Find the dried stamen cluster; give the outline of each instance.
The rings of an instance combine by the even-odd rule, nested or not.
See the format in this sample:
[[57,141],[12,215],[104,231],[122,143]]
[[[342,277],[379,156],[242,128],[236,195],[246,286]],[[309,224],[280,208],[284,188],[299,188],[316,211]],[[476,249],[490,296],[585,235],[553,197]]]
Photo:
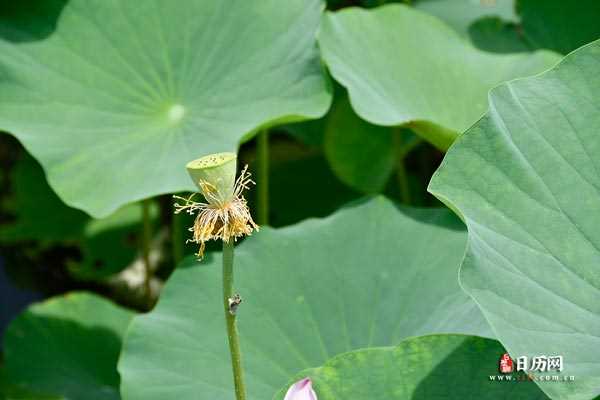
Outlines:
[[192,239],[188,239],[188,242],[194,242],[200,245],[197,255],[199,259],[203,257],[206,242],[212,239],[216,240],[220,239],[227,242],[259,230],[258,225],[253,221],[246,201],[242,194],[244,190],[249,189],[249,185],[254,183],[251,179],[246,166],[235,182],[233,196],[229,199],[223,199],[219,196],[219,192],[213,184],[202,180],[198,182],[207,203],[193,201],[194,193],[186,199],[179,196],[173,197],[186,203],[181,204],[175,203],[175,214],[184,211],[191,215],[198,213],[195,220],[194,226],[188,229],[193,233]]

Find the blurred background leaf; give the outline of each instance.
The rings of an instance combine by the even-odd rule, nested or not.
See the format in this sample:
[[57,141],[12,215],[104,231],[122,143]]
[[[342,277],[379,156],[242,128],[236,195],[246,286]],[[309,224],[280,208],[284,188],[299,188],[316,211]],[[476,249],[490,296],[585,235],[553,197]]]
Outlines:
[[57,20],[63,8],[68,0],[20,0],[18,1],[4,1],[0,3],[0,39],[17,42],[40,40],[46,37],[55,30]]
[[116,370],[121,344],[121,339],[133,313],[117,306],[106,300],[94,295],[81,292],[55,298],[33,305],[10,325],[4,337],[6,375],[11,383],[26,390],[64,397],[66,399],[119,400],[119,376]]
[[83,235],[84,227],[90,219],[85,213],[67,206],[62,202],[49,186],[43,171],[37,162],[25,152],[21,152],[18,161],[10,171],[7,184],[12,196],[8,197],[5,193],[2,199],[4,203],[2,207],[5,222],[0,225],[0,242],[7,243],[26,240],[37,240],[51,242],[71,241],[76,240]]
[[335,103],[326,124],[324,146],[326,157],[336,175],[349,186],[364,193],[377,193],[383,191],[395,165],[395,157],[396,153],[393,129],[374,125],[359,118],[352,109],[348,99],[345,97]]
[[[487,91],[503,81],[540,72],[556,63],[560,57],[551,52],[539,52],[534,54],[500,55],[479,51],[467,43],[446,25],[436,18],[397,3],[372,10],[350,9],[326,14],[319,35],[319,42],[323,57],[334,78],[348,89],[351,103],[356,113],[362,118],[376,125],[406,125],[436,147],[445,150],[461,132],[479,119],[487,110]],[[400,57],[390,57],[398,53]]]
[[45,394],[43,394],[16,386],[6,375],[5,369],[0,364],[0,400],[67,400],[65,397]]
[[485,51],[497,53],[509,53],[528,52],[533,50],[533,46],[528,43],[523,36],[520,26],[512,23],[508,23],[496,17],[485,17],[476,21],[469,26],[469,36],[474,46]]
[[496,17],[507,22],[518,22],[518,18],[515,12],[514,5],[514,0],[418,0],[414,2],[414,7],[419,10],[435,16],[444,21],[464,37],[468,37],[469,29],[474,22],[484,17]]
[[[361,197],[359,193],[341,183],[332,172],[322,152],[283,140],[279,144],[276,138],[271,149],[275,156],[280,153],[283,157],[272,161],[270,172],[270,180],[271,226],[283,226],[296,223],[304,219],[327,216],[349,201]],[[293,157],[294,151],[298,155]]]
[[[0,337],[2,337],[7,326],[14,316],[16,315],[30,303],[41,298],[40,294],[28,289],[16,287],[6,272],[4,259],[0,257]],[[0,340],[0,352],[2,349],[2,343]],[[0,356],[0,367],[2,364]]]
[[535,47],[549,49],[565,54],[569,53],[581,46],[600,38],[600,2],[596,0],[580,0],[576,1],[546,0],[542,1],[532,0],[517,0],[517,9],[520,14],[523,32],[529,42]]
[[[138,307],[139,303],[132,294],[139,289],[123,287],[115,292],[115,275],[140,260],[140,245],[142,226],[142,203],[129,204],[105,219],[92,219],[82,212],[67,206],[60,200],[48,185],[42,169],[22,148],[15,140],[5,135],[0,135],[0,156],[3,166],[1,180],[3,189],[0,196],[0,265],[2,269],[0,283],[6,296],[0,315],[0,333],[6,323],[30,300],[55,295],[71,290],[84,289],[99,291],[110,295],[131,306]],[[154,232],[155,252],[159,252],[158,260],[164,263],[164,251],[161,247],[164,241],[164,229],[159,229],[159,203],[151,202],[149,219]],[[165,265],[159,264],[155,269],[161,269]]]
[[[78,279],[102,279],[119,272],[128,266],[139,254],[139,245],[142,217],[142,203],[135,203],[123,207],[106,218],[92,220],[86,225],[83,240],[81,244],[82,262],[71,264],[71,270]],[[150,217],[156,227],[158,217],[158,207],[153,203]]]

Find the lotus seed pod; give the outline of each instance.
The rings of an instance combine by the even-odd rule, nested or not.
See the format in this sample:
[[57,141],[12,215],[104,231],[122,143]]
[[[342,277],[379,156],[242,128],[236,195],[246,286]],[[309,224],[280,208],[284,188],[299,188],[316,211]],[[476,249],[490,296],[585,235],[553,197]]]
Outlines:
[[237,162],[237,157],[235,153],[226,152],[208,155],[190,162],[185,166],[193,181],[198,187],[208,202],[213,203],[223,204],[233,199],[236,176]]

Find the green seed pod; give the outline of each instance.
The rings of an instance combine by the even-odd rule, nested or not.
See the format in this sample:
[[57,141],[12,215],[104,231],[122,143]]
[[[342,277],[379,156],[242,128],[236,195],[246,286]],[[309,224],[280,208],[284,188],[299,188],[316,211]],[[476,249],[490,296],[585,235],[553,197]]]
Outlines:
[[225,152],[208,155],[198,159],[189,162],[186,166],[188,172],[193,180],[209,203],[223,204],[233,199],[236,176],[237,162],[237,157],[235,153]]

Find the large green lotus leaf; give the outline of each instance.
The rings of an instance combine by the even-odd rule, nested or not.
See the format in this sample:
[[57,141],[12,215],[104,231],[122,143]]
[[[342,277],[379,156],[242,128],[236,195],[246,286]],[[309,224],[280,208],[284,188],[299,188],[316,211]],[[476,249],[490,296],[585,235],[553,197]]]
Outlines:
[[[526,381],[523,373],[505,374],[502,382],[497,381],[499,375],[499,361],[505,350],[497,341],[474,336],[454,335],[431,335],[406,339],[396,347],[387,347],[363,349],[345,353],[328,360],[323,366],[298,373],[295,380],[310,377],[319,400],[337,400],[341,399],[362,400],[413,400],[417,399],[430,400],[461,400],[466,399],[521,400],[548,399],[532,381]],[[282,400],[291,381],[272,400]]]
[[[465,234],[459,221],[446,209],[398,209],[390,200],[380,197],[340,211],[324,219],[314,219],[283,229],[266,228],[244,241],[236,250],[236,286],[244,301],[238,312],[239,325],[249,400],[267,400],[299,371],[321,365],[332,356],[354,349],[398,344],[404,337],[435,332],[456,332],[489,335],[488,327],[471,300],[459,289],[456,270],[464,251]],[[191,258],[178,268],[168,282],[155,309],[149,314],[135,318],[128,332],[119,366],[122,379],[121,391],[124,399],[205,399],[216,400],[233,398],[232,379],[221,299],[221,279],[220,256],[200,264]]]
[[0,128],[13,133],[44,167],[51,185],[66,203],[97,216],[105,216],[123,204],[154,195],[193,188],[182,164],[203,154],[236,149],[238,142],[262,126],[323,115],[330,101],[329,87],[323,74],[315,42],[315,34],[324,5],[318,0],[290,0],[283,8],[278,0],[239,0],[231,2],[216,0],[179,0],[176,7],[168,0],[134,2],[123,0],[72,0],[65,6],[54,33],[42,41],[16,44],[0,40]]
[[530,75],[554,64],[559,57],[553,53],[541,52],[532,54],[500,55],[483,52],[474,48],[449,27],[436,18],[402,5],[395,4],[368,10],[354,8],[325,14],[319,36],[319,41],[323,56],[334,78],[348,89],[352,106],[361,118],[378,125],[395,125],[406,124],[433,144],[445,150],[458,135],[484,114],[487,109],[487,91],[499,83],[516,77]]
[[461,213],[469,228],[469,246],[461,271],[462,285],[479,304],[500,340],[514,356],[563,355],[565,364],[563,374],[575,376],[576,382],[559,383],[555,382],[540,383],[545,392],[556,399],[588,399],[600,393],[600,236],[600,221],[600,162],[596,156],[600,151],[600,115],[598,108],[600,95],[600,40],[574,52],[555,68],[539,76],[507,83],[491,91],[489,113],[461,137],[451,149],[430,184],[429,191]]
[[24,153],[11,171],[10,184],[12,195],[9,202],[3,204],[3,208],[12,215],[11,221],[4,223],[0,226],[0,242],[12,242],[26,240],[58,241],[65,240],[74,240],[80,237],[89,218],[85,213],[67,206],[60,200],[48,185],[42,169],[32,157]]
[[394,133],[391,128],[373,125],[359,118],[353,111],[346,97],[335,104],[327,120],[324,139],[324,148],[326,157],[332,169],[341,180],[352,188],[368,193],[376,193],[381,191],[385,186],[394,167],[396,155]]
[[518,19],[514,9],[514,0],[419,0],[415,2],[414,7],[422,11],[433,15],[441,19],[461,34],[466,36],[470,27],[474,22],[483,17],[497,17],[507,21],[516,22]]
[[596,0],[563,1],[559,0],[518,0],[518,10],[521,15],[523,33],[530,42],[535,46],[554,50],[566,54],[585,44],[600,38],[600,2]]
[[345,97],[334,102],[331,112],[326,117],[324,140],[323,146],[327,161],[338,178],[347,185],[362,193],[380,193],[385,189],[398,162],[403,158],[417,145],[421,142],[420,138],[408,130],[374,125],[358,117],[352,108],[347,98]]
[[119,399],[119,374],[115,371],[123,334],[133,314],[98,296],[86,293],[73,293],[31,306],[10,324],[4,336],[4,345],[7,377],[9,383],[27,390],[52,395],[71,400],[89,399],[94,400],[108,400]]

